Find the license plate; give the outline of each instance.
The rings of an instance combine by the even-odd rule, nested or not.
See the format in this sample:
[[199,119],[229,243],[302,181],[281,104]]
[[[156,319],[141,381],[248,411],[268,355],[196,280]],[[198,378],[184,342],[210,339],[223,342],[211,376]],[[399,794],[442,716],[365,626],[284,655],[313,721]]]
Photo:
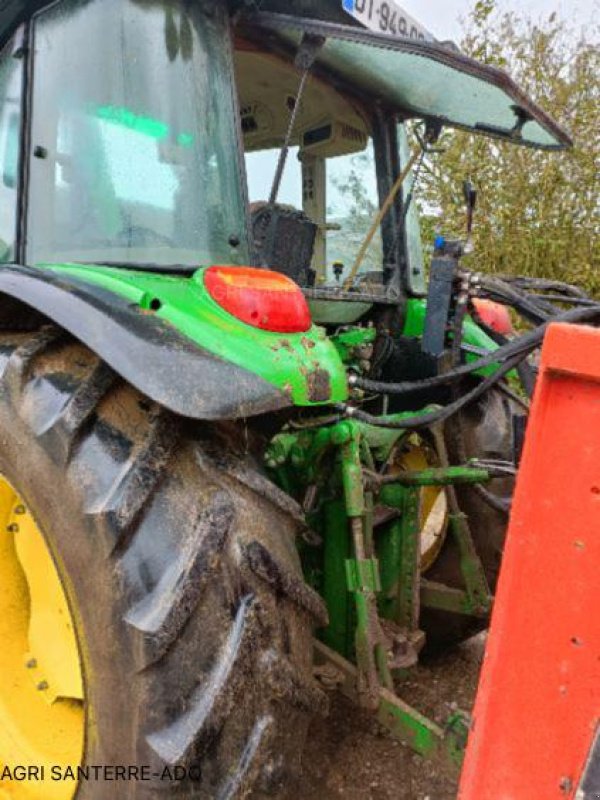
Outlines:
[[425,41],[434,41],[434,37],[419,23],[392,0],[342,0],[343,9],[366,27],[377,32],[403,38],[410,38]]

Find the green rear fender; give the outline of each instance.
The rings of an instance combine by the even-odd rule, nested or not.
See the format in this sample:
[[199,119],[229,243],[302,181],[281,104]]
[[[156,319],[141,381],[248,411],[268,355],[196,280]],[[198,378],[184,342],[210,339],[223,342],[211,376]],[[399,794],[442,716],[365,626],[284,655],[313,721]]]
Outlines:
[[[204,286],[202,268],[189,278],[111,267],[71,265],[45,265],[42,269],[101,288],[122,298],[142,313],[152,314],[170,324],[192,342],[222,360],[251,372],[277,389],[295,406],[316,406],[346,401],[348,391],[346,372],[337,350],[328,338],[324,329],[314,325],[305,333],[285,334],[268,332],[242,322],[221,308],[209,295]],[[224,370],[222,390],[234,392],[236,387],[227,384],[227,374]]]

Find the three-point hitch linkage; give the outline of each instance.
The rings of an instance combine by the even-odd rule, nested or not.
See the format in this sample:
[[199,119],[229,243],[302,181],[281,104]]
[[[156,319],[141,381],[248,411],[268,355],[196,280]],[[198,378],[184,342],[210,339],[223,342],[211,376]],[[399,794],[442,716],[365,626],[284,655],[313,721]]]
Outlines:
[[[337,687],[360,705],[375,712],[380,723],[421,755],[443,757],[455,767],[460,765],[468,731],[468,718],[461,712],[453,713],[442,728],[428,719],[397,696],[393,679],[415,665],[426,638],[419,626],[420,607],[439,609],[486,619],[493,601],[482,565],[475,549],[466,516],[459,510],[454,487],[458,484],[486,483],[493,477],[493,469],[472,463],[450,467],[441,426],[430,428],[440,465],[418,470],[385,471],[395,450],[412,434],[401,428],[385,429],[342,416],[319,425],[276,436],[266,455],[267,465],[282,486],[303,483],[305,509],[317,532],[307,532],[303,550],[307,574],[327,602],[330,620],[315,644],[318,676],[326,687]],[[448,535],[454,537],[460,553],[460,565],[465,588],[460,590],[426,579],[421,575],[422,531],[419,500],[424,487],[444,487],[448,505]],[[314,563],[313,536],[320,545],[324,538],[321,563]],[[342,501],[324,498],[335,485],[341,487]],[[407,414],[389,415],[399,426]]]

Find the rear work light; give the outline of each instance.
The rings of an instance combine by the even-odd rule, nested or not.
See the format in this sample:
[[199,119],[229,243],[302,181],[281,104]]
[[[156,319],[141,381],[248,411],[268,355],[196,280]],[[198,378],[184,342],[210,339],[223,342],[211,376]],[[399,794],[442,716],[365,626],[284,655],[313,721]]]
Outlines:
[[211,298],[229,313],[245,323],[267,331],[285,333],[307,332],[311,325],[310,312],[303,294],[298,285],[282,273],[250,267],[213,266],[204,271],[204,284]]

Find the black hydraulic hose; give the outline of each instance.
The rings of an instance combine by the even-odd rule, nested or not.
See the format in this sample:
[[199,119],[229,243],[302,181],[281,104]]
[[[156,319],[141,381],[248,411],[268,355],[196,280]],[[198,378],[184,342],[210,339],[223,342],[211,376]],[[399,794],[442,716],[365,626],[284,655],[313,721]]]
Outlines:
[[557,294],[537,294],[532,296],[539,299],[553,303],[559,302],[575,306],[585,306],[590,307],[596,305],[598,302],[590,298],[586,298]]
[[512,503],[511,499],[498,496],[494,494],[488,489],[478,484],[473,484],[472,488],[481,498],[485,502],[494,510],[507,516],[510,514],[511,507]]
[[558,282],[552,286],[550,282],[532,280],[528,281],[516,279],[512,281],[494,276],[486,276],[478,275],[477,279],[481,289],[481,295],[504,303],[512,306],[523,316],[535,325],[556,314],[558,310],[553,303],[560,302],[570,303],[574,305],[594,305],[595,301],[583,292],[578,292],[577,288]]
[[486,356],[437,376],[416,381],[408,381],[397,383],[389,383],[367,379],[354,375],[350,378],[351,385],[370,391],[388,394],[407,394],[438,387],[453,383],[480,370],[517,355],[524,357],[537,348],[542,342],[547,329],[550,324],[556,322],[575,323],[588,321],[600,318],[600,303],[593,307],[577,308],[558,314],[535,329],[509,342]]
[[532,289],[536,291],[547,291],[559,293],[563,295],[575,298],[592,300],[588,293],[579,287],[562,281],[548,279],[517,276],[511,276],[501,275],[498,276],[501,280],[518,288],[523,290]]
[[[522,387],[528,398],[532,397],[536,382],[537,376],[536,372],[528,362],[526,358],[517,366],[517,370]],[[469,312],[472,318],[476,323],[497,345],[502,346],[506,344],[510,341],[505,335],[499,333],[489,326],[481,317],[475,305],[471,302]],[[499,383],[499,389],[503,390],[503,386]]]
[[529,324],[536,327],[547,321],[561,311],[555,306],[542,308],[540,304],[533,304],[527,300],[518,300],[496,292],[487,291],[483,290],[478,293],[479,296],[512,308]]
[[[506,383],[501,381],[497,385],[497,389],[516,404],[520,406],[524,411],[528,413],[530,409],[529,402],[521,397],[509,387]],[[523,386],[528,398],[530,399],[533,393],[533,389],[531,392],[528,387]],[[522,362],[517,368],[519,371],[519,377],[522,385],[524,380],[521,376],[520,367],[525,362]]]
[[393,395],[408,394],[438,387],[457,382],[463,378],[496,363],[503,363],[510,355],[518,355],[524,358],[536,348],[537,344],[524,344],[517,348],[512,348],[508,351],[508,346],[499,347],[491,356],[486,356],[439,375],[414,381],[408,381],[397,383],[389,383],[363,378],[357,375],[353,375],[350,381],[351,385],[370,391]]
[[506,374],[512,370],[525,356],[520,353],[508,359],[490,376],[481,381],[474,389],[448,405],[430,412],[401,419],[390,419],[384,416],[371,415],[354,407],[343,405],[338,407],[344,412],[347,417],[356,419],[374,426],[391,429],[418,429],[442,422],[449,418],[484,394]]
[[296,430],[308,430],[331,426],[343,421],[344,417],[342,414],[337,414],[333,415],[329,415],[324,417],[316,417],[312,420],[306,421],[296,420],[292,420],[288,423],[290,427]]
[[479,295],[511,306],[528,321],[536,325],[553,318],[556,314],[560,313],[560,308],[555,304],[560,303],[572,306],[592,307],[597,305],[597,301],[588,296],[568,291],[568,285],[559,285],[553,289],[544,289],[534,283],[528,285],[515,282],[511,283],[503,279],[485,276],[479,278]]
[[549,303],[536,301],[532,295],[516,289],[502,281],[486,277],[480,279],[479,295],[515,308],[522,316],[535,325],[539,325],[557,313],[557,309]]

